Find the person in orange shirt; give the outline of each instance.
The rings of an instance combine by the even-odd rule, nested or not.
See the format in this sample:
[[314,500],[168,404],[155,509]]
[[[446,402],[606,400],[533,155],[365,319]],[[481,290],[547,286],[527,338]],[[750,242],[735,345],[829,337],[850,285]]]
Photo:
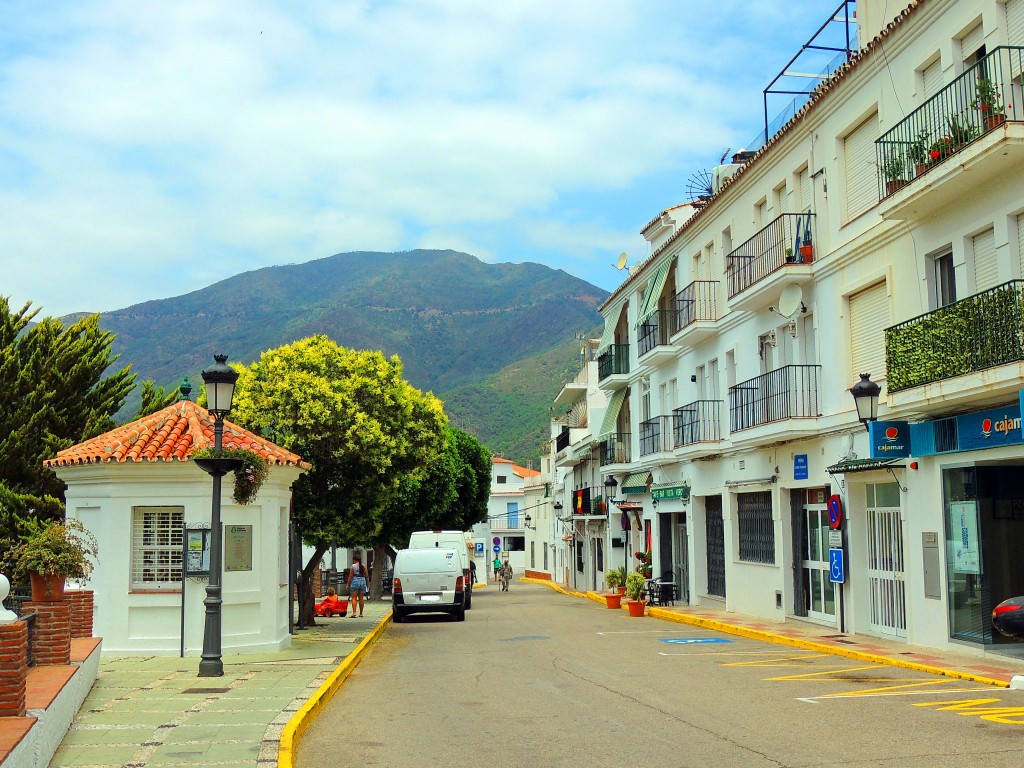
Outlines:
[[[341,604],[341,602],[333,588],[328,588],[327,592],[324,598],[324,602],[329,602],[337,604]],[[342,611],[340,614],[342,618],[346,616],[346,611]]]

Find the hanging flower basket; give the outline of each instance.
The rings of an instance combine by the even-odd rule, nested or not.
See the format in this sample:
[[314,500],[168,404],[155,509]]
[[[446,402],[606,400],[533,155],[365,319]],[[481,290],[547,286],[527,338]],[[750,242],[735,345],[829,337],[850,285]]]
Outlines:
[[269,468],[267,461],[261,456],[251,451],[243,449],[223,449],[219,452],[209,449],[201,449],[192,454],[193,459],[203,460],[211,458],[220,459],[231,459],[242,462],[239,466],[233,463],[234,479],[233,499],[237,503],[243,505],[250,503],[256,495],[268,476]]

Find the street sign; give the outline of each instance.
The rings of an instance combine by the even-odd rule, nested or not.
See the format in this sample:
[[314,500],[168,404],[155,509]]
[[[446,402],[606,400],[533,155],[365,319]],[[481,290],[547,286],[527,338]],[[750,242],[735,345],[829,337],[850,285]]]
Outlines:
[[484,542],[474,542],[474,551],[475,555],[480,555],[484,554],[485,546]]
[[498,537],[494,537],[492,540],[492,544],[495,545],[500,545],[502,540]]
[[830,582],[835,583],[845,583],[845,575],[844,554],[842,549],[829,549],[829,570]]
[[492,551],[496,554],[500,553],[501,549],[500,545],[497,544],[492,547]]
[[842,504],[840,496],[836,495],[832,495],[829,500],[828,505],[829,524],[832,529],[840,529],[842,521]]
[[728,639],[715,637],[716,638],[665,638],[661,639],[661,642],[669,644],[711,644],[728,643],[733,642]]
[[842,549],[842,532],[837,530],[828,530],[829,538],[829,549]]
[[808,459],[808,454],[796,454],[794,457],[794,480],[805,480],[809,478]]

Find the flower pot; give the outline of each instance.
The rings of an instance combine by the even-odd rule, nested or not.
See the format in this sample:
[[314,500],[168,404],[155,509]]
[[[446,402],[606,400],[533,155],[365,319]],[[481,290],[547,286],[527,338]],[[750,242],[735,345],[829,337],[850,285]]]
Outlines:
[[646,601],[627,600],[627,609],[628,607],[630,617],[642,617],[645,615]]
[[35,572],[29,572],[33,602],[58,602],[64,599],[65,578],[61,575],[49,574],[43,574]]
[[812,261],[814,252],[812,244],[805,244],[800,246],[799,251],[801,259],[805,264]]
[[604,595],[608,609],[617,609],[621,608],[621,600],[622,596],[617,592]]
[[620,596],[624,596],[626,591],[626,587],[624,585],[616,588],[618,593]]
[[1001,114],[986,114],[984,117],[985,130],[989,131],[997,127],[1005,122],[1006,118],[1005,114],[999,113]]
[[930,164],[926,163],[918,163],[915,167],[915,176],[920,176],[924,174],[927,170]]
[[904,179],[894,179],[886,181],[886,196],[891,195],[900,189],[907,185],[907,181]]

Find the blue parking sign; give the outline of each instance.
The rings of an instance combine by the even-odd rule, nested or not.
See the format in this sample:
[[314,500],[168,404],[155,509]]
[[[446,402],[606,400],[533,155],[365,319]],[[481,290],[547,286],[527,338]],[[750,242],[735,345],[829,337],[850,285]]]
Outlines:
[[483,555],[485,546],[483,542],[474,542],[475,555]]
[[829,549],[829,570],[830,582],[835,583],[845,583],[844,551],[841,549]]

